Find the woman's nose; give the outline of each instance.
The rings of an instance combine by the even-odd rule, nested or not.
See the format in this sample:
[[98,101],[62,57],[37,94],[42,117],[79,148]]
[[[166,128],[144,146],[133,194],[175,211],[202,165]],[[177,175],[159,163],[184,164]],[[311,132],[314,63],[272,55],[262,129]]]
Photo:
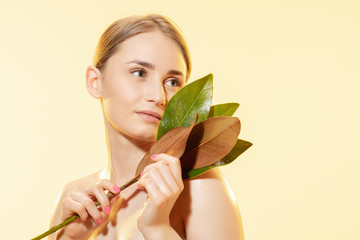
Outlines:
[[152,84],[152,86],[149,86],[149,88],[145,96],[145,100],[148,102],[152,102],[156,104],[156,105],[160,105],[164,106],[166,103],[166,94],[164,88],[161,84]]

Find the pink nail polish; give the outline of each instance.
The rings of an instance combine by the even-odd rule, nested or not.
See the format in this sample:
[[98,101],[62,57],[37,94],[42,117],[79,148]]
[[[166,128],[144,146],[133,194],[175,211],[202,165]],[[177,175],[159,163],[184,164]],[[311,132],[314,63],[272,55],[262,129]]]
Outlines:
[[151,156],[151,159],[155,159],[158,155],[159,154],[155,154]]
[[98,225],[101,225],[102,223],[102,219],[99,219],[97,222]]
[[144,172],[142,172],[140,176],[140,179],[144,174]]
[[108,216],[110,213],[110,206],[106,206],[104,210],[104,211]]
[[116,193],[120,192],[120,189],[116,186],[114,186],[113,188],[115,192],[118,192]]

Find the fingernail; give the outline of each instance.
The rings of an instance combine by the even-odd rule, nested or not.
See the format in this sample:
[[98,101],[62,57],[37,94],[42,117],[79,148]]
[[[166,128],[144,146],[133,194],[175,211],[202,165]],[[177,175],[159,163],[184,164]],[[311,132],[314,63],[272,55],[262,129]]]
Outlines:
[[106,206],[104,210],[107,215],[111,214],[110,213],[110,206]]
[[158,155],[159,154],[155,154],[151,156],[151,159],[155,159]]
[[140,179],[144,174],[144,172],[142,172],[140,176]]
[[99,219],[97,222],[98,225],[101,225],[102,223],[102,219]]
[[114,191],[118,193],[119,191],[120,193],[120,190],[117,186],[113,186]]

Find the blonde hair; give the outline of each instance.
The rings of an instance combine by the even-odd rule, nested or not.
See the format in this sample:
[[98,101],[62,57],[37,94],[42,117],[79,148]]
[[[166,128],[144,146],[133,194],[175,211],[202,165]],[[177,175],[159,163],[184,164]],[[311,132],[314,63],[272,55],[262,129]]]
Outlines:
[[100,38],[96,49],[93,64],[97,68],[101,71],[104,67],[107,61],[117,50],[120,43],[133,36],[138,34],[157,30],[163,33],[163,34],[176,42],[182,51],[186,66],[186,81],[189,77],[191,72],[191,61],[188,48],[180,30],[173,21],[168,18],[158,14],[151,14],[144,16],[132,16],[120,19],[111,24],[104,32]]

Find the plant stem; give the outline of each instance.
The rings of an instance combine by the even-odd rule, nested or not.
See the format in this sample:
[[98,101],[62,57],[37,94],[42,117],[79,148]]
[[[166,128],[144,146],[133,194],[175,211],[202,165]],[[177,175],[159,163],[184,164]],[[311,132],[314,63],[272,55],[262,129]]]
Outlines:
[[[71,217],[70,217],[61,223],[53,227],[47,231],[40,235],[30,240],[39,240],[53,233],[70,223],[80,217],[76,214]],[[121,191],[132,185],[134,183],[138,181],[140,177],[140,174],[138,175],[121,186],[119,188]],[[108,191],[107,196],[110,200],[111,198],[116,195]],[[97,201],[93,203],[97,206],[101,203]]]

